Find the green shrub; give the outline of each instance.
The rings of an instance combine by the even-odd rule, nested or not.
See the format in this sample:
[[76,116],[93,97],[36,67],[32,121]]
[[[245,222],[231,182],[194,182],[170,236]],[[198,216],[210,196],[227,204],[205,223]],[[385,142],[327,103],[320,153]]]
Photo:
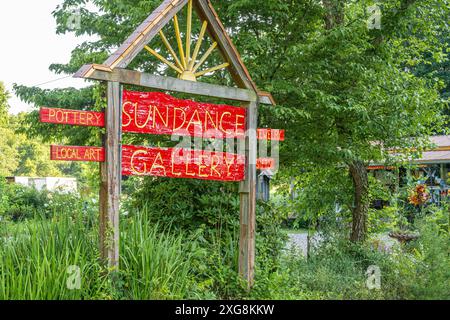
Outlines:
[[412,249],[417,260],[416,267],[416,280],[412,285],[412,291],[416,299],[450,299],[450,246],[449,223],[449,213],[447,209],[437,209],[432,214],[421,219],[416,222],[420,236],[419,240],[412,244]]
[[[397,300],[416,299],[450,299],[450,259],[449,255],[450,241],[448,230],[448,210],[435,208],[427,216],[417,221],[416,225],[421,237],[407,245],[392,248],[390,252],[380,252],[368,245],[354,244],[350,243],[343,233],[325,237],[320,246],[313,250],[309,259],[299,256],[295,252],[284,256],[278,277],[286,279],[278,282],[283,291],[287,292],[285,298],[308,299],[389,299]],[[381,273],[381,289],[369,290],[366,285],[367,277],[366,273],[369,266],[379,266]],[[269,295],[278,296],[276,288]],[[292,284],[287,287],[286,283]]]
[[146,214],[137,213],[133,218],[123,220],[122,224],[121,253],[121,272],[123,276],[124,290],[124,296],[132,300],[165,299],[188,299],[196,295],[198,290],[194,281],[194,276],[190,262],[202,253],[184,242],[183,233],[173,237],[168,231],[162,231],[160,227],[151,224]]
[[[125,207],[127,212],[132,212],[136,208],[148,215],[149,220],[171,230],[171,234],[183,233],[192,242],[197,243],[204,255],[192,267],[196,276],[196,282],[209,293],[219,298],[227,299],[247,296],[246,286],[240,279],[238,272],[239,228],[239,201],[238,184],[174,179],[161,179],[147,178],[133,191],[133,196]],[[257,267],[257,272],[269,274],[276,271],[279,266],[278,262],[285,244],[286,237],[281,228],[284,213],[275,209],[273,205],[260,203],[257,209]]]
[[15,221],[22,221],[26,219],[30,219],[37,215],[51,218],[53,214],[61,214],[79,211],[85,206],[85,202],[78,194],[74,193],[50,192],[46,190],[36,190],[35,188],[23,186],[18,184],[2,184],[0,187],[1,194],[0,213],[3,217]]
[[[1,221],[0,237],[0,300],[14,300],[109,299],[188,299],[199,297],[211,297],[206,290],[196,285],[191,267],[199,254],[192,244],[184,244],[182,235],[174,236],[164,232],[148,220],[147,216],[136,213],[132,219],[123,218],[121,222],[121,272],[112,274],[99,263],[97,213],[92,211],[86,212],[76,211],[69,214],[56,214],[50,219],[39,217],[19,223]],[[66,285],[69,275],[68,270],[69,266],[77,266],[81,269],[82,283],[80,290],[69,290]]]
[[[82,299],[103,299],[108,298],[108,284],[104,271],[98,263],[98,247],[96,233],[92,230],[87,230],[82,221],[82,217],[78,216],[74,219],[66,215],[60,215],[49,220],[39,218],[18,224],[12,223],[6,228],[2,228],[0,251],[0,299],[25,300]],[[68,280],[68,266],[77,266],[81,269],[82,281],[81,290],[69,290],[66,284]]]

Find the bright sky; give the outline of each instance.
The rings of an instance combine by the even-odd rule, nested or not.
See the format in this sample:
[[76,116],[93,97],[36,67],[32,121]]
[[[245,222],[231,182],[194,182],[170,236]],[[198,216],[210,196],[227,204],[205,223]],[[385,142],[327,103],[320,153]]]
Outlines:
[[[64,77],[64,75],[57,75],[48,70],[51,63],[65,63],[69,61],[71,52],[77,44],[87,39],[76,38],[73,34],[56,35],[56,24],[51,12],[64,0],[15,0],[13,1],[0,1],[0,81],[4,82],[12,97],[9,102],[11,108],[10,112],[15,114],[19,112],[28,110],[32,108],[13,95],[12,88],[13,83],[30,86],[36,85]],[[39,86],[45,89],[69,87],[79,88],[86,85],[84,80],[70,78]]]

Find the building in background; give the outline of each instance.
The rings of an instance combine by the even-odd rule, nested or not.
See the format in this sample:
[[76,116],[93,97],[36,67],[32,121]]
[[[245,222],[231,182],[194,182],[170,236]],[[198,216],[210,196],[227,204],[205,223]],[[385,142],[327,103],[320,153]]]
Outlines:
[[73,192],[77,192],[77,178],[49,177],[8,177],[7,180],[10,183],[14,183],[29,187],[32,187],[39,191],[45,190],[52,191],[66,192],[69,193]]
[[433,149],[424,151],[421,157],[416,159],[412,159],[407,163],[397,167],[389,167],[381,165],[372,165],[368,168],[376,178],[381,179],[384,173],[389,171],[397,175],[396,187],[401,187],[407,185],[412,179],[418,184],[422,184],[426,185],[430,192],[431,196],[430,202],[438,204],[443,200],[448,197],[450,185],[450,136],[433,136],[430,141],[436,146]]

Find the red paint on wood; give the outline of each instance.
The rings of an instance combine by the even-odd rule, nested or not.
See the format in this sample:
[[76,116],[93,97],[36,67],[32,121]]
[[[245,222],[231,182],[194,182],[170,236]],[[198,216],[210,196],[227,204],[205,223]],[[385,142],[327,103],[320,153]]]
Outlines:
[[[245,160],[244,156],[232,154],[195,150],[151,148],[131,146],[123,146],[123,150],[122,154],[123,160],[123,175],[160,176],[174,178],[187,178],[207,180],[228,181],[240,181],[244,180],[245,167]],[[51,146],[51,160],[66,161],[105,162],[105,151],[102,147],[56,146]],[[275,160],[271,158],[259,158],[257,161],[257,169],[264,170],[274,169],[275,165]]]
[[205,103],[200,103],[188,100],[181,100],[165,94],[156,92],[139,92],[123,91],[123,131],[136,133],[173,135],[218,138],[245,138],[246,108],[224,105],[220,105]]
[[257,169],[260,170],[273,170],[275,167],[275,159],[271,158],[258,158],[257,161]]
[[371,170],[392,170],[396,168],[392,166],[391,166],[370,166],[366,169]]
[[206,180],[227,181],[243,181],[245,178],[245,157],[240,155],[224,153],[196,150],[151,148],[131,146],[123,146],[123,175],[154,176],[176,178],[185,178]]
[[97,162],[105,162],[105,152],[104,148],[98,147],[90,147],[68,146],[51,146],[51,160],[62,161],[74,161]]
[[284,141],[285,139],[285,130],[273,129],[257,129],[257,136],[258,140],[279,141]]
[[[123,91],[123,132],[149,134],[190,136],[210,138],[245,138],[246,112],[245,108],[196,102],[188,100],[181,100],[165,94],[156,92],[139,92]],[[47,123],[81,126],[105,127],[105,115],[101,112],[96,112],[64,109],[40,108],[40,122]],[[257,129],[257,136],[258,140],[272,140],[285,141],[285,131],[276,129]]]
[[40,113],[40,122],[47,123],[60,124],[82,126],[101,127],[105,127],[105,119],[104,114],[100,112],[96,112],[75,110],[60,109],[46,108],[41,108]]

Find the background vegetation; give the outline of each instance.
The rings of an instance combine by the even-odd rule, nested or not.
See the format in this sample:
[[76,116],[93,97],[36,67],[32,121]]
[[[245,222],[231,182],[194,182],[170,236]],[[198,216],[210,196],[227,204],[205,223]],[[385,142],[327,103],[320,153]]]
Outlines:
[[[279,105],[275,108],[261,108],[259,126],[286,128],[287,141],[281,147],[281,167],[273,182],[274,200],[258,205],[257,279],[254,287],[249,293],[237,274],[239,212],[236,184],[132,177],[125,182],[121,213],[121,270],[113,275],[98,262],[96,204],[97,168],[90,165],[49,163],[46,144],[54,142],[71,145],[100,145],[99,129],[56,126],[39,123],[37,109],[42,106],[98,111],[105,106],[105,86],[99,82],[79,91],[72,88],[51,90],[15,85],[15,94],[36,107],[33,112],[8,117],[7,93],[0,87],[0,175],[68,175],[78,177],[82,187],[81,195],[41,192],[0,182],[0,299],[200,299],[204,298],[285,299],[449,299],[450,275],[449,209],[425,206],[420,209],[405,205],[412,183],[403,190],[391,190],[367,174],[366,166],[372,161],[392,163],[388,148],[427,147],[429,135],[446,133],[450,82],[448,23],[450,6],[447,0],[386,0],[378,3],[382,12],[381,29],[367,28],[372,14],[366,10],[373,1],[303,0],[284,1],[212,0],[259,88],[271,92]],[[49,66],[55,73],[71,75],[86,63],[101,63],[160,4],[160,0],[92,0],[98,11],[84,9],[85,0],[66,0],[53,12],[59,33],[74,32],[78,35],[95,35],[98,40],[86,42],[75,48],[68,63]],[[307,228],[320,239],[306,257],[286,247],[287,235],[281,225],[293,220],[295,226]],[[415,232],[421,237],[406,245],[385,248],[380,236],[390,231]],[[129,67],[152,73],[173,75],[150,56],[142,52]],[[80,265],[83,283],[80,290],[67,290],[67,266]],[[158,137],[125,135],[125,143],[163,146],[172,143]],[[372,265],[379,266],[382,272],[381,290],[368,290],[366,269]],[[71,30],[66,22],[81,5],[81,29]],[[205,81],[229,85],[233,83],[226,72],[219,72]],[[373,199],[390,201],[390,207],[373,211],[369,205]],[[216,64],[221,58],[216,54],[209,63]],[[156,38],[152,46],[162,47]],[[298,197],[291,197],[294,188]]]

